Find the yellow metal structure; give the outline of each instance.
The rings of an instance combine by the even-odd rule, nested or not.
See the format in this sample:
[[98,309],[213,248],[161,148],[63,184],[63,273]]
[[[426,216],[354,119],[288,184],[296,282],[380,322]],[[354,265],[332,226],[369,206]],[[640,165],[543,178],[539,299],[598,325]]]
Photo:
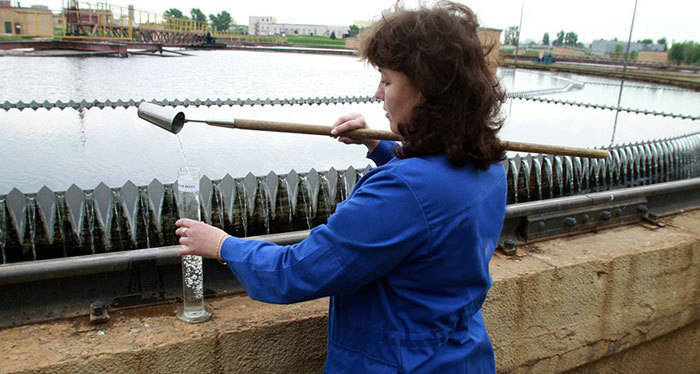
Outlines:
[[[80,25],[83,34],[87,26],[90,32],[86,35],[72,35],[74,37],[100,39],[130,40],[134,38],[134,30],[169,31],[184,33],[192,33],[205,34],[208,27],[207,23],[199,22],[184,18],[166,17],[157,13],[115,5],[105,2],[92,3],[75,1],[67,1],[64,5],[61,15],[63,20],[63,36],[74,33],[67,29],[71,23]],[[120,29],[124,31],[115,36],[114,29]]]
[[[80,1],[66,0],[60,12],[56,14],[45,8],[0,7],[0,28],[5,28],[4,21],[11,23],[13,32],[4,34],[23,37],[39,37],[68,39],[130,41],[150,42],[167,44],[174,40],[181,44],[201,42],[208,32],[220,42],[243,44],[286,44],[286,38],[279,36],[258,36],[227,32],[219,32],[214,25],[185,18],[166,17],[161,14],[102,2],[93,3]],[[14,32],[15,25],[20,25],[22,32]]]

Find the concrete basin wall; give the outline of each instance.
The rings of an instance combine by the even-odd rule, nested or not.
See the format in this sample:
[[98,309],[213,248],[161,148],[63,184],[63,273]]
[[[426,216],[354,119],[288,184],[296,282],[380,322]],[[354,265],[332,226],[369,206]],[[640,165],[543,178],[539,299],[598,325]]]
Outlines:
[[[569,238],[546,241],[519,248],[516,256],[508,257],[497,254],[491,264],[494,283],[484,307],[484,315],[494,347],[499,372],[640,372],[699,373],[700,366],[700,210],[664,219],[665,227],[634,225]],[[168,305],[112,312],[112,319],[105,325],[91,326],[84,317],[0,330],[0,373],[270,373],[321,373],[325,357],[327,300],[323,299],[287,306],[263,304],[240,295],[207,300],[214,310],[214,319],[199,325],[187,325],[174,318],[175,305]]]

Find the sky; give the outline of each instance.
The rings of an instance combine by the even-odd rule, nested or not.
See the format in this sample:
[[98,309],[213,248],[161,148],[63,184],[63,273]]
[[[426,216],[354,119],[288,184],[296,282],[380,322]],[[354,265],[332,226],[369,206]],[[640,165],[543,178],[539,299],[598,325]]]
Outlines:
[[[545,32],[549,33],[550,39],[554,39],[559,30],[577,32],[579,41],[586,43],[599,39],[611,39],[628,40],[635,0],[592,0],[584,1],[562,0],[462,0],[458,2],[471,6],[479,18],[481,26],[502,29],[519,24],[521,8],[523,4],[522,40],[540,41]],[[141,1],[116,0],[108,3],[124,6],[132,3],[136,9],[160,13],[171,7],[178,8],[188,15],[191,8],[200,8],[205,14],[218,13],[223,10],[227,10],[238,24],[248,24],[248,16],[273,16],[278,22],[338,25],[349,25],[358,21],[370,21],[378,18],[383,10],[393,7],[395,0],[259,0],[247,1],[213,0],[200,1],[188,0],[157,0]],[[649,38],[655,40],[665,36],[669,43],[690,40],[700,42],[700,0],[638,0],[637,12],[632,37],[633,41]],[[37,4],[47,5],[56,11],[62,8],[62,0],[21,0],[22,6]],[[403,0],[409,8],[418,6],[418,0]],[[428,5],[433,1],[425,0]]]

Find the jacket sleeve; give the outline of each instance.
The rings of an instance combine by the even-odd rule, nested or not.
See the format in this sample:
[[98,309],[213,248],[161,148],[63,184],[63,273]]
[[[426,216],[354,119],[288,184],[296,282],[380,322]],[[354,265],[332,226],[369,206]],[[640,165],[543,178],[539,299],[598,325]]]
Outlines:
[[376,148],[372,151],[367,153],[367,157],[374,161],[377,166],[381,166],[385,164],[391,160],[394,156],[393,148],[398,145],[396,143],[389,141],[381,141]]
[[339,205],[327,224],[318,226],[311,231],[307,239],[295,245],[280,246],[267,242],[230,237],[224,242],[221,253],[228,266],[245,288],[251,298],[261,301],[284,304],[339,294],[350,293],[386,274],[415,249],[428,243],[428,229],[424,215],[413,193],[403,180],[387,172],[378,172],[368,176],[347,200]]

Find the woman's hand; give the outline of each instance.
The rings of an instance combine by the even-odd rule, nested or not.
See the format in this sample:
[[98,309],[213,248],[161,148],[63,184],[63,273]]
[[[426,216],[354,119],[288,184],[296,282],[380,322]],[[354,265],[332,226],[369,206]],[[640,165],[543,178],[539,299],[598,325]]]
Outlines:
[[367,124],[363,116],[358,113],[350,113],[340,117],[335,123],[331,132],[332,137],[337,137],[340,142],[347,144],[362,144],[366,146],[370,152],[374,150],[379,143],[379,140],[371,139],[360,140],[342,136],[342,133],[352,130],[367,128]]
[[198,255],[203,257],[216,259],[221,261],[220,252],[220,247],[223,242],[229,235],[220,229],[202,222],[190,219],[178,219],[175,224],[178,227],[175,232],[179,237],[179,243],[185,247],[179,250],[180,255]]

